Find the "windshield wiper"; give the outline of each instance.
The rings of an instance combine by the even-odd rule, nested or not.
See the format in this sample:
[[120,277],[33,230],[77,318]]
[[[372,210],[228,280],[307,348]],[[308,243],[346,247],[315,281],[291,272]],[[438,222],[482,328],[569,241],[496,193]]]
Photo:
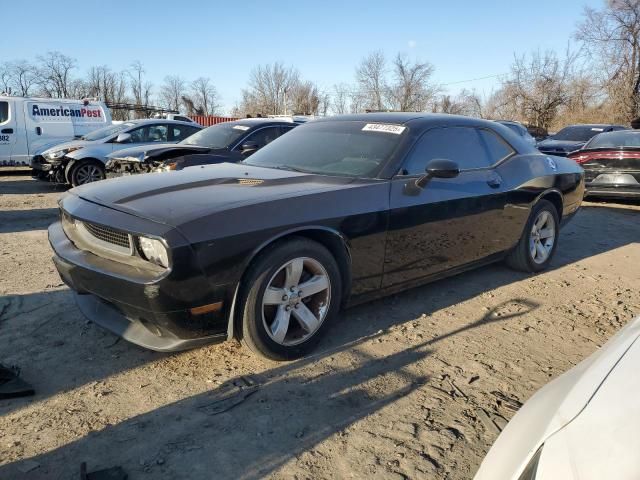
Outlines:
[[273,166],[269,168],[274,168],[284,170],[297,172],[302,173],[313,173],[313,172],[295,167],[287,165],[276,165],[278,166]]

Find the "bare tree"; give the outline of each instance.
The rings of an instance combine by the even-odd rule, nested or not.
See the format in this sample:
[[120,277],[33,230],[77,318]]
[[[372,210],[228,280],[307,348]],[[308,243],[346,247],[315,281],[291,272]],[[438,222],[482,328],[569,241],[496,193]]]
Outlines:
[[361,61],[360,65],[356,68],[356,80],[361,100],[357,103],[362,103],[365,109],[376,110],[382,110],[386,109],[385,97],[386,97],[388,90],[386,78],[387,72],[386,60],[382,51],[377,51],[371,53]]
[[[136,105],[145,106],[150,104],[152,89],[152,84],[149,82],[144,80],[145,71],[142,63],[139,60],[132,63],[127,73],[129,77],[129,82],[133,99]],[[143,118],[146,116],[144,112],[136,112],[136,118]]]
[[288,102],[291,113],[295,114],[312,115],[318,114],[318,110],[321,102],[320,93],[317,85],[310,81],[298,81],[292,85],[288,90]]
[[5,64],[7,74],[6,85],[17,95],[25,97],[31,94],[37,83],[37,72],[35,66],[25,60],[20,60]]
[[516,119],[540,127],[548,128],[556,118],[561,107],[569,103],[572,95],[570,86],[574,73],[574,68],[577,56],[569,52],[563,60],[559,59],[553,50],[544,53],[536,52],[529,57],[525,56],[516,57],[512,66],[510,75],[502,83],[502,87],[493,96],[494,112],[499,112],[503,118]]
[[160,88],[160,100],[167,109],[179,111],[182,102],[182,98],[186,93],[186,81],[181,77],[177,75],[165,76],[163,83]]
[[12,90],[12,84],[9,63],[2,63],[0,66],[0,93],[5,94],[11,94]]
[[393,82],[388,88],[388,94],[390,101],[391,108],[396,110],[405,111],[420,111],[427,110],[429,104],[433,102],[439,89],[436,85],[429,82],[434,71],[434,67],[428,62],[412,62],[406,57],[398,54],[394,60],[393,65],[393,73],[394,77]]
[[242,95],[243,95],[241,111],[247,114],[255,115],[260,114],[285,114],[290,113],[289,108],[290,96],[293,92],[292,88],[298,85],[300,76],[298,71],[292,67],[287,68],[279,62],[272,64],[262,65],[253,69],[250,75],[248,88],[243,90]]
[[596,74],[600,72],[604,73],[603,83],[614,109],[614,116],[617,121],[628,121],[640,115],[640,0],[608,0],[604,9],[585,8],[583,21],[575,35],[582,42],[594,61],[594,65],[598,67],[593,70]]
[[342,83],[334,85],[333,90],[333,99],[331,105],[331,109],[334,114],[344,114],[349,113],[349,109],[350,87],[346,84]]
[[73,83],[72,72],[76,67],[76,60],[61,53],[56,51],[49,51],[45,55],[37,57],[38,65],[37,67],[38,83],[40,90],[40,94],[48,97],[59,98],[67,98],[71,97],[72,83]]
[[192,82],[190,87],[191,97],[195,105],[195,109],[201,110],[203,115],[216,115],[218,112],[220,107],[219,102],[219,96],[217,90],[208,77],[199,77]]
[[466,111],[465,106],[459,99],[455,98],[448,94],[443,94],[440,98],[435,106],[435,111],[442,113],[458,115],[465,115]]
[[86,82],[89,96],[100,98],[106,102],[115,103],[122,103],[126,102],[127,98],[126,94],[127,86],[124,74],[119,72],[115,72],[106,66],[90,67]]

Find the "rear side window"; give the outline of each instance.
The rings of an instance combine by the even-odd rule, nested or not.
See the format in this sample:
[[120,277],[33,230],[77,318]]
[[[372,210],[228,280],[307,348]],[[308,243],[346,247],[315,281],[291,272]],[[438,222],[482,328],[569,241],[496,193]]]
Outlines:
[[493,164],[482,141],[478,129],[470,127],[446,127],[444,128],[435,128],[426,132],[418,141],[407,158],[403,172],[404,175],[413,175],[425,173],[427,163],[435,159],[447,159],[457,162],[461,170],[487,167]]
[[0,101],[0,124],[7,122],[9,119],[9,105],[7,101]]
[[183,116],[181,116],[177,115],[179,116],[174,116],[173,119],[179,121],[191,122],[192,120],[190,118]]
[[508,145],[505,141],[494,132],[489,130],[480,129],[478,131],[487,149],[490,164],[494,164],[499,161],[515,153],[512,147]]

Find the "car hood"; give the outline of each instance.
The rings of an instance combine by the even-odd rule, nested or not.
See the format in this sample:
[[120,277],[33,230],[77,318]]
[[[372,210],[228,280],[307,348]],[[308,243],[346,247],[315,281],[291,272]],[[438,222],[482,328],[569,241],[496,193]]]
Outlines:
[[131,176],[107,180],[74,188],[70,192],[88,201],[157,222],[176,227],[224,210],[286,198],[343,188],[357,181],[351,178],[323,176],[269,168],[256,167],[242,164],[223,163],[221,164],[187,168],[180,171]]
[[637,478],[640,465],[637,453],[640,449],[640,403],[637,398],[640,393],[640,377],[637,373],[640,362],[640,340],[637,339],[615,366],[582,412],[564,428],[547,440],[541,456],[536,477],[541,480],[561,478],[590,480],[608,478],[628,479]]
[[81,148],[95,144],[95,141],[78,140],[69,141],[64,143],[55,144],[55,145],[42,152],[42,154],[45,154],[65,149],[74,148]]
[[537,149],[550,150],[559,150],[569,152],[578,149],[583,146],[586,142],[580,141],[556,140],[550,139],[541,141],[537,145]]
[[142,153],[146,157],[151,157],[163,154],[168,151],[174,150],[189,151],[193,151],[193,153],[201,153],[210,151],[208,147],[193,145],[170,143],[161,143],[163,144],[143,145],[119,150],[107,156],[110,159],[116,158],[123,159],[127,157],[138,158]]
[[478,480],[501,479],[511,479],[516,480],[535,453],[549,438],[576,419],[587,406],[620,360],[629,350],[640,335],[640,317],[638,317],[613,336],[603,347],[576,366],[551,382],[534,394],[511,420],[496,441],[483,461],[474,479]]

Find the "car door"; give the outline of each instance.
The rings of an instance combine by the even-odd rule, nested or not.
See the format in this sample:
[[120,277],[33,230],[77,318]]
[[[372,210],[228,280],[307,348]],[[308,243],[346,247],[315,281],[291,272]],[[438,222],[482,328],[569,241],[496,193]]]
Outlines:
[[[514,153],[514,149],[492,131],[469,127],[438,127],[427,131],[416,143],[405,159],[401,172],[391,181],[389,226],[383,278],[383,288],[413,281],[467,264],[504,250],[508,241],[501,229],[507,196],[502,180],[494,166]],[[456,162],[461,170],[456,178],[432,178],[424,188],[410,188],[424,173],[428,163],[435,159],[448,159]]]
[[0,165],[11,165],[13,148],[16,142],[17,134],[17,128],[16,117],[14,109],[14,102],[9,100],[0,100]]

